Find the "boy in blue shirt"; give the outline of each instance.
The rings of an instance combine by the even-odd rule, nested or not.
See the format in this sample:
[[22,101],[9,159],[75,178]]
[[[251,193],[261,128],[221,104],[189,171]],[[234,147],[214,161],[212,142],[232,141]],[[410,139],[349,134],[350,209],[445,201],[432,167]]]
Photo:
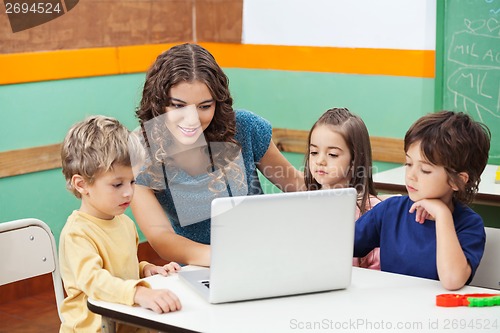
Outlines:
[[475,121],[465,114],[446,111],[425,115],[415,122],[405,135],[404,148],[406,155],[406,173],[405,180],[408,196],[394,197],[387,199],[362,216],[356,223],[354,257],[362,257],[376,247],[380,247],[381,270],[391,272],[439,280],[446,289],[453,290],[459,289],[471,281],[478,266],[484,251],[485,239],[484,225],[480,216],[467,206],[472,200],[477,191],[481,175],[487,163],[491,135],[487,127]]

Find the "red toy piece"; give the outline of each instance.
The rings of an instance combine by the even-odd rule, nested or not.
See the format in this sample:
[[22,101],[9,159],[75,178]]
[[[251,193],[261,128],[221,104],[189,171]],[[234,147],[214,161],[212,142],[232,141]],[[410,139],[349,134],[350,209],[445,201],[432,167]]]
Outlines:
[[483,294],[477,293],[479,294],[441,294],[436,296],[436,305],[443,307],[456,307],[460,306],[479,307],[484,307],[495,306],[500,305],[500,294],[489,294],[485,293]]

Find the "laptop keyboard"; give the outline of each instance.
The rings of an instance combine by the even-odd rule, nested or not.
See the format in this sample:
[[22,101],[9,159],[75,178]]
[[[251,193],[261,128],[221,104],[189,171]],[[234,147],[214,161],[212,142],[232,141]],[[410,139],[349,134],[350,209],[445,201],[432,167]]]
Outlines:
[[205,287],[210,288],[210,281],[208,280],[204,280],[200,281]]

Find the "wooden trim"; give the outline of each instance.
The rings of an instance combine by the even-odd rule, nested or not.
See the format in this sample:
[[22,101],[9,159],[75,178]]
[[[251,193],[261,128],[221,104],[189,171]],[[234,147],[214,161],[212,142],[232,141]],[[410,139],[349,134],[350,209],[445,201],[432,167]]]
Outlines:
[[282,128],[273,128],[272,138],[274,142],[280,151],[285,152],[289,152],[305,154],[307,151],[308,131],[302,130],[298,130]]
[[[4,152],[0,152],[0,178],[53,169],[61,167],[60,154],[60,150],[61,144],[54,144],[50,145],[9,151]],[[398,163],[400,164],[405,162],[405,156],[403,150],[403,140],[399,139],[382,137],[370,137],[372,148],[372,155],[374,161]],[[305,154],[307,150],[307,145],[308,131],[282,128],[273,128],[273,140],[280,151]]]
[[[404,143],[402,139],[389,138],[383,137],[370,137],[372,149],[372,156],[374,161],[397,163],[401,164],[405,162],[405,156],[403,147]],[[281,152],[289,152],[305,154],[307,151],[307,145],[308,131],[279,128],[273,128],[273,141]]]
[[372,157],[374,161],[387,162],[402,164],[406,161],[404,150],[404,143],[403,139],[399,139],[383,137],[376,137],[372,136],[370,139],[372,151]]
[[28,173],[60,168],[61,166],[60,154],[61,144],[54,144],[43,146],[23,149],[0,152],[0,178],[20,175]]

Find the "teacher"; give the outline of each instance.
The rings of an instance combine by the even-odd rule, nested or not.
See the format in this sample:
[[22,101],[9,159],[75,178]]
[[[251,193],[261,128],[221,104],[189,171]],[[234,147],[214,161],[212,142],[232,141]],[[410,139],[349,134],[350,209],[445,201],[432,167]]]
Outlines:
[[141,102],[136,112],[141,126],[141,133],[146,149],[146,162],[137,176],[135,195],[131,204],[132,211],[140,228],[155,251],[165,260],[205,266],[210,265],[210,206],[213,199],[219,197],[262,194],[262,190],[257,173],[257,169],[274,184],[284,191],[295,191],[303,189],[303,175],[292,166],[280,152],[271,139],[272,128],[269,122],[252,112],[243,110],[233,110],[228,79],[212,55],[204,48],[195,44],[181,44],[173,47],[159,56],[147,73]]

